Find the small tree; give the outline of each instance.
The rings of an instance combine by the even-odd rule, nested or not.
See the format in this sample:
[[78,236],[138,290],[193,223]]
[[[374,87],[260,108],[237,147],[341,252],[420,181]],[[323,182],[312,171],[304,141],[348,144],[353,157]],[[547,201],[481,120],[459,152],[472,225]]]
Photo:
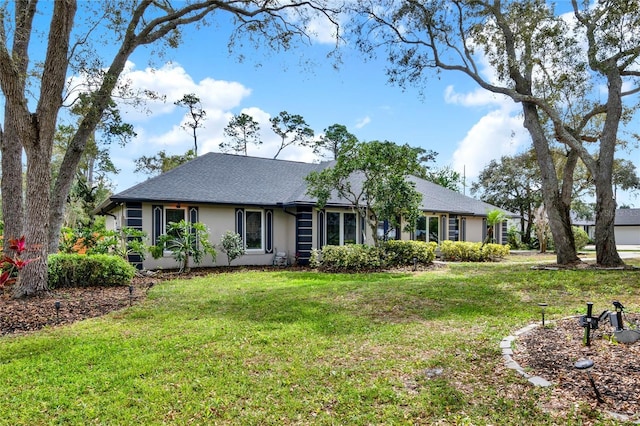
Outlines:
[[302,116],[295,114],[290,114],[286,111],[282,111],[276,116],[269,119],[272,125],[272,131],[281,138],[280,146],[273,158],[276,159],[283,149],[291,145],[306,146],[310,146],[315,132],[310,128]]
[[165,250],[171,251],[173,257],[180,265],[179,273],[190,271],[189,262],[189,258],[192,258],[195,264],[199,265],[207,254],[211,255],[212,259],[215,261],[217,253],[214,247],[209,241],[209,235],[206,225],[198,222],[191,223],[184,220],[178,222],[170,222],[167,228],[167,232],[159,237],[156,246],[152,246],[151,251],[152,256],[156,259],[162,256]]
[[227,255],[228,261],[228,265],[230,266],[232,261],[244,255],[245,254],[245,250],[241,235],[231,231],[226,231],[221,238],[220,250]]
[[490,243],[495,241],[494,237],[494,233],[495,227],[507,219],[507,215],[503,211],[495,209],[487,212],[487,217],[486,219],[488,228],[486,237],[483,243],[483,245]]
[[233,117],[224,129],[225,136],[229,137],[230,141],[220,143],[219,147],[224,152],[232,151],[238,154],[248,155],[247,150],[248,144],[253,144],[257,146],[262,144],[260,137],[260,127],[258,122],[251,116],[245,113]]
[[197,156],[198,147],[197,142],[197,129],[203,127],[202,122],[206,117],[206,113],[201,104],[200,98],[194,94],[186,94],[179,100],[173,103],[174,104],[188,109],[191,120],[181,126],[187,131],[191,131],[194,142],[194,155]]
[[533,218],[535,227],[536,235],[539,241],[540,253],[545,253],[547,248],[547,244],[549,237],[550,231],[549,220],[547,216],[546,210],[544,205],[541,205],[535,209]]
[[347,127],[337,123],[330,126],[324,130],[324,135],[320,136],[319,140],[315,142],[314,149],[314,153],[323,158],[327,158],[330,160],[337,160],[340,151],[346,146],[351,146],[357,142],[356,136],[347,131]]
[[197,157],[193,150],[189,150],[183,155],[169,155],[163,150],[152,156],[143,156],[135,160],[136,168],[133,172],[142,172],[152,176],[162,174]]
[[355,210],[360,214],[360,218],[369,224],[374,244],[378,245],[377,229],[379,221],[387,220],[393,227],[400,226],[399,218],[403,220],[407,228],[412,229],[420,213],[421,196],[415,188],[415,184],[410,180],[410,176],[424,176],[424,169],[420,162],[419,155],[422,150],[405,145],[398,145],[389,141],[374,141],[370,142],[358,142],[340,150],[335,165],[320,172],[312,172],[305,178],[308,186],[307,194],[318,199],[318,204],[321,208],[334,196],[339,196],[353,204]]
[[119,256],[127,260],[129,255],[139,255],[143,261],[149,248],[144,241],[147,237],[147,233],[138,229],[128,227],[124,227],[119,230],[107,231],[99,238],[94,247],[87,252],[93,254],[111,254]]

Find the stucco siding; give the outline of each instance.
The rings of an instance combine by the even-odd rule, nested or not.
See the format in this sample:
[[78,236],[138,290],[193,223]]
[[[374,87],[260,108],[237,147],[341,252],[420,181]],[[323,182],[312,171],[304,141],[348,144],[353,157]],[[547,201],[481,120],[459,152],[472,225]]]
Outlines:
[[[273,213],[273,251],[270,253],[266,251],[265,243],[266,239],[266,226],[265,209],[247,207],[248,210],[258,211],[262,212],[262,228],[263,248],[259,250],[248,250],[245,255],[233,261],[231,265],[272,265],[275,251],[287,251],[292,262],[295,254],[295,218],[285,213],[280,209],[271,209]],[[198,207],[198,221],[207,225],[209,229],[209,241],[216,246],[217,258],[214,263],[208,255],[199,266],[206,267],[227,265],[227,257],[219,248],[221,237],[227,231],[235,231],[235,206],[211,206],[207,205],[201,206],[194,205],[188,207]],[[144,269],[172,269],[178,267],[177,263],[168,253],[160,259],[154,259],[148,252],[143,263]],[[152,204],[143,202],[142,211],[142,227],[147,236],[147,244],[152,244],[153,226],[153,217]],[[124,222],[125,210],[119,207],[112,211],[116,219],[107,220],[107,229],[117,229]],[[163,208],[177,208],[176,204],[164,204]]]
[[479,217],[466,217],[466,236],[465,241],[472,242],[483,242],[483,218]]

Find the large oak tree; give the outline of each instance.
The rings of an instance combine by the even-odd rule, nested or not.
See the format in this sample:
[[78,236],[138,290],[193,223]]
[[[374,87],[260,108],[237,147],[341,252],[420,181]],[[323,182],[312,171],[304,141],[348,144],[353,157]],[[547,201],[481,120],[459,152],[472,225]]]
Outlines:
[[[359,45],[366,51],[374,53],[387,48],[390,81],[400,84],[423,84],[432,71],[456,71],[466,75],[483,89],[505,96],[522,105],[524,124],[531,136],[542,178],[542,190],[556,247],[558,264],[578,262],[570,224],[573,173],[578,160],[582,160],[594,178],[596,193],[596,222],[595,239],[598,264],[614,267],[623,263],[616,250],[613,228],[616,205],[612,188],[613,161],[621,123],[630,118],[635,105],[624,105],[624,100],[639,92],[640,16],[640,1],[571,1],[572,13],[566,16],[556,14],[552,3],[541,0],[504,1],[500,0],[359,0],[353,8],[359,17],[354,28]],[[554,141],[566,145],[567,159],[561,172],[556,171],[551,150]]]
[[[336,11],[328,7],[326,0],[288,1],[266,0],[221,0],[163,1],[145,0],[86,2],[78,3],[74,0],[60,0],[38,4],[38,0],[18,0],[0,5],[0,87],[4,100],[4,128],[0,130],[2,157],[2,203],[6,237],[24,235],[31,247],[30,258],[37,258],[24,269],[16,289],[16,296],[29,295],[47,289],[47,272],[46,261],[50,246],[59,233],[64,205],[78,165],[89,139],[111,102],[127,60],[136,49],[145,45],[176,47],[180,40],[180,28],[207,19],[217,18],[222,14],[232,16],[236,25],[231,40],[240,40],[240,36],[249,32],[249,40],[273,49],[289,48],[294,41],[308,39],[307,24],[312,17],[319,15],[337,25],[334,15]],[[59,113],[68,94],[66,83],[74,72],[89,77],[92,83],[85,91],[86,110],[68,147],[55,182],[51,178],[52,147]],[[31,38],[45,37],[42,57],[29,58]],[[50,17],[48,27],[34,28],[34,18],[39,14]],[[23,149],[26,157],[26,188],[23,195],[21,160]],[[96,48],[103,37],[108,37],[108,47]],[[78,20],[77,12],[79,5],[88,8]],[[102,51],[115,53],[109,57],[100,57]],[[33,84],[29,85],[28,76],[35,76]]]

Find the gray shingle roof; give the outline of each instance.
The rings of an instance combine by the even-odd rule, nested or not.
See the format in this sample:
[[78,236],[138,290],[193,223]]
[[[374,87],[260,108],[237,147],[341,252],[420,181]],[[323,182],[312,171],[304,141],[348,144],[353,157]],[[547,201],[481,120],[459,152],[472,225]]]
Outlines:
[[617,209],[616,212],[614,225],[618,226],[636,226],[640,225],[640,209]]
[[305,178],[311,171],[322,169],[325,165],[216,153],[208,153],[167,172],[136,185],[111,197],[113,202],[140,201],[175,201],[196,203],[266,205],[274,205],[278,203],[287,203],[291,196],[299,192]]
[[[264,206],[306,204],[315,204],[316,200],[306,195],[306,186],[304,178],[312,171],[319,171],[334,164],[330,162],[316,164],[216,153],[207,153],[170,171],[141,183],[112,196],[109,201],[100,206],[102,210],[109,210],[115,203],[128,202],[175,202],[205,204],[223,204]],[[422,208],[427,211],[442,212],[482,216],[496,207],[424,180],[413,177],[417,190],[423,194]],[[333,197],[327,205],[350,205],[344,200]],[[358,177],[354,177],[354,181],[358,182]]]

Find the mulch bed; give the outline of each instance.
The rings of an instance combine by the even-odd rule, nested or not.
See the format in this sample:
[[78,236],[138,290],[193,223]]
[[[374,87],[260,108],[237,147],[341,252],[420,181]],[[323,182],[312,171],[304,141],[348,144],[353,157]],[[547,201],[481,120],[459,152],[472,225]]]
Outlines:
[[[552,397],[547,407],[555,411],[564,411],[586,404],[597,410],[623,415],[636,421],[640,415],[640,342],[629,344],[617,343],[612,337],[614,329],[607,321],[601,322],[599,328],[591,331],[591,345],[587,347],[584,343],[584,330],[577,317],[559,320],[548,324],[545,328],[539,327],[517,339],[513,357],[530,374],[542,377],[553,383]],[[591,374],[604,402],[599,404],[586,372],[575,369],[574,363],[581,359],[588,359],[595,362]],[[640,314],[625,313],[623,317],[625,329],[640,329]]]

